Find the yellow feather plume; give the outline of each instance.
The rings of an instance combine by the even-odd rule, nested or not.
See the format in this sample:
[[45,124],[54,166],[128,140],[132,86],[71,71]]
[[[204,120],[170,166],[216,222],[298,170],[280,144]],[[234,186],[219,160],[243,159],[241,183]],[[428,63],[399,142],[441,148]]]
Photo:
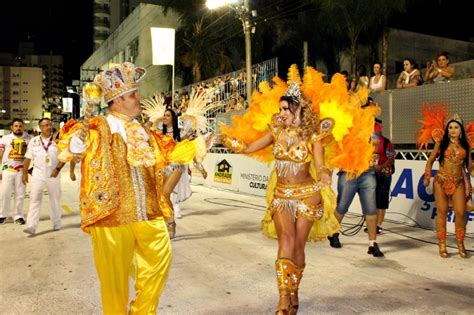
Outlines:
[[291,82],[295,81],[299,84],[297,85],[301,85],[301,79],[298,68],[296,64],[292,64],[294,65],[291,65],[288,71],[287,79],[287,83],[288,85],[292,83]]
[[[221,131],[226,135],[231,136],[248,144],[263,136],[268,131],[268,127],[274,114],[279,112],[279,99],[285,92],[289,84],[294,81],[301,85],[301,90],[303,94],[311,103],[313,111],[320,119],[331,118],[335,122],[331,134],[335,140],[325,145],[325,165],[347,171],[349,176],[358,176],[368,169],[369,163],[372,158],[373,150],[370,140],[374,125],[374,118],[379,114],[379,108],[374,106],[366,109],[361,109],[361,105],[366,103],[369,90],[362,90],[355,94],[348,93],[345,78],[339,74],[334,75],[329,84],[323,81],[324,74],[311,67],[307,68],[302,82],[296,65],[292,65],[288,72],[288,84],[277,76],[273,80],[273,88],[267,83],[260,83],[260,92],[256,91],[252,96],[252,102],[244,116],[233,117],[233,126],[222,126]],[[261,161],[268,162],[274,160],[270,148],[249,155]]]

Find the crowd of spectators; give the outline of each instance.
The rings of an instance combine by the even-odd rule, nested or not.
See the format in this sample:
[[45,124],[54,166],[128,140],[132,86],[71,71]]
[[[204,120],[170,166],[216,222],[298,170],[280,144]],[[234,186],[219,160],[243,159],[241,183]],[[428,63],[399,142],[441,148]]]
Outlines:
[[[426,70],[424,75],[414,60],[406,57],[403,61],[403,69],[397,79],[393,88],[402,89],[409,88],[425,84],[442,82],[446,82],[452,79],[455,74],[455,69],[449,65],[448,52],[440,52],[436,58],[426,63]],[[356,74],[351,77],[347,71],[341,72],[346,78],[349,89],[355,92],[362,87],[368,87],[372,93],[382,92],[389,88],[387,78],[383,73],[382,63],[377,62],[373,64],[373,74],[369,80],[364,65],[359,66]]]
[[[187,86],[175,91],[174,98],[174,104],[172,101],[171,92],[161,93],[165,106],[171,108],[179,114],[185,112],[190,98],[190,94],[197,90],[199,92],[208,92],[210,97],[209,102],[222,102],[222,106],[219,107],[222,112],[225,112],[244,109],[247,105],[246,96],[246,86],[247,82],[245,69],[226,74],[192,85]],[[277,68],[276,59],[273,59],[254,65],[252,69],[252,80],[254,85],[254,89],[258,89],[259,84],[264,81],[269,82],[273,77],[277,75]]]
[[[166,106],[173,109],[179,114],[185,112],[189,101],[190,95],[193,91],[204,92],[208,92],[210,96],[210,102],[221,102],[223,106],[219,106],[219,112],[226,112],[244,109],[247,107],[246,82],[246,74],[245,70],[240,70],[222,75],[217,77],[178,89],[174,93],[174,104],[172,101],[171,92],[163,92],[162,96],[165,101]],[[431,61],[427,63],[424,75],[416,63],[410,58],[403,59],[403,69],[394,84],[393,88],[402,89],[409,88],[429,83],[446,82],[453,78],[455,74],[455,69],[449,65],[448,52],[441,52]],[[369,88],[372,93],[382,92],[389,88],[389,81],[384,73],[382,64],[377,62],[372,65],[372,73],[368,73],[367,68],[363,65],[359,65],[355,74],[351,76],[347,71],[340,71],[346,77],[348,89],[352,91],[357,92],[360,88],[365,87]],[[254,89],[258,89],[260,83],[264,81],[270,82],[273,77],[277,75],[277,66],[276,59],[272,59],[253,66],[252,71],[252,78]]]

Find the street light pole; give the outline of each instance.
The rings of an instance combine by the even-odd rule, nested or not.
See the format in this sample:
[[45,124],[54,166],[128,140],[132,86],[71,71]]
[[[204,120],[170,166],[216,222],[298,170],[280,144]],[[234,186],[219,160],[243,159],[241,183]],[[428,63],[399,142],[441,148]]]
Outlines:
[[252,73],[252,68],[251,45],[251,29],[252,27],[249,16],[250,12],[249,5],[249,0],[244,0],[244,13],[240,16],[242,16],[242,20],[245,37],[245,42],[246,64],[246,86],[247,100],[249,104],[250,102],[253,86]]
[[251,44],[251,37],[252,29],[254,29],[254,25],[251,20],[251,15],[256,17],[256,11],[251,11],[249,7],[249,0],[243,0],[243,5],[239,5],[233,6],[232,4],[236,2],[241,2],[236,0],[207,0],[206,4],[210,10],[215,9],[222,6],[227,5],[231,8],[236,12],[239,19],[241,20],[245,37],[245,46],[246,68],[245,67],[246,75],[246,87],[247,101],[250,102],[253,87],[252,72]]

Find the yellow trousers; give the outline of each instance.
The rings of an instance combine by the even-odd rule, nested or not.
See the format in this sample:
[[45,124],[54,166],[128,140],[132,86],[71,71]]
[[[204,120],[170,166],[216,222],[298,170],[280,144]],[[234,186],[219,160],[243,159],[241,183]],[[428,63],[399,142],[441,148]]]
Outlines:
[[127,310],[129,295],[129,286],[128,275],[134,276],[136,295],[130,306],[130,314],[156,314],[159,298],[166,282],[171,261],[172,254],[170,241],[165,222],[162,217],[149,221],[136,222],[117,227],[94,227],[90,228],[95,263],[101,285],[101,293],[103,310],[103,314],[127,314]]

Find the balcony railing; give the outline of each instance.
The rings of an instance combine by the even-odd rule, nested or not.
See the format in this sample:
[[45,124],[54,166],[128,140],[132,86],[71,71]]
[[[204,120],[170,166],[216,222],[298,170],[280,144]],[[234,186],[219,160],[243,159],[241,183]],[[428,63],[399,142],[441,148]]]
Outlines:
[[106,40],[108,37],[110,35],[106,32],[94,32],[94,40]]
[[429,105],[436,103],[442,103],[446,105],[449,113],[452,114],[457,113],[468,122],[474,120],[474,88],[474,78],[441,83],[427,84],[411,88],[387,90],[381,93],[371,94],[375,101],[381,105],[382,112],[379,117],[383,122],[384,135],[391,139],[394,144],[415,144],[416,140],[416,133],[420,126],[416,119],[421,119],[421,111],[423,102]]
[[106,27],[106,28],[110,27],[110,20],[107,18],[95,18],[94,21],[94,26]]
[[109,5],[103,4],[95,4],[94,7],[94,13],[109,14],[110,14],[110,9]]

